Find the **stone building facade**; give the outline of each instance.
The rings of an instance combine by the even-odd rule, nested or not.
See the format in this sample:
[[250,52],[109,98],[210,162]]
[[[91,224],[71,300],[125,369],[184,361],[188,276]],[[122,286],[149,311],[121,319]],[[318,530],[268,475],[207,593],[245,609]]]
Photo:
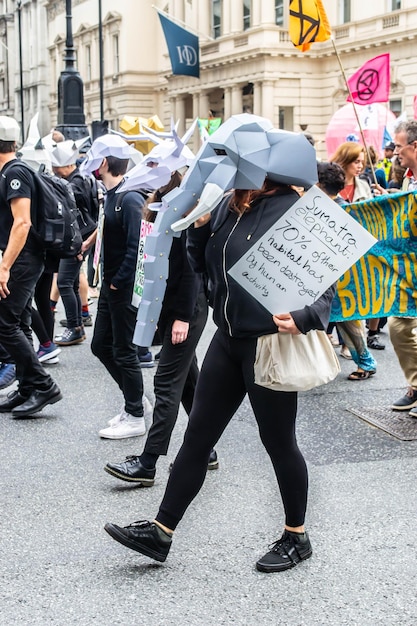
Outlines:
[[[36,110],[42,112],[42,121],[44,128],[49,130],[51,122],[49,110],[51,85],[51,79],[49,57],[47,46],[47,18],[44,3],[40,0],[0,0],[0,115],[13,115],[26,129]],[[21,105],[23,101],[23,112]]]

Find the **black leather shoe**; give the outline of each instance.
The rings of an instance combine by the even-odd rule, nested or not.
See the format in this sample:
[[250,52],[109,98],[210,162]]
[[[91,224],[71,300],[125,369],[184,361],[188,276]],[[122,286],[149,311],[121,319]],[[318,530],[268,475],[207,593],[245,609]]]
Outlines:
[[218,469],[219,465],[218,459],[216,451],[213,448],[210,453],[207,469],[210,470],[214,470]]
[[271,546],[271,550],[256,562],[256,568],[260,571],[268,573],[284,571],[295,566],[301,561],[311,557],[312,553],[312,548],[307,533],[296,533],[285,530],[281,539]]
[[7,394],[7,398],[0,403],[0,413],[10,412],[16,407],[22,404],[28,400],[28,396],[22,396],[18,390],[13,390]]
[[34,390],[29,397],[22,403],[17,406],[12,412],[12,416],[17,418],[29,416],[40,411],[49,404],[53,404],[62,399],[62,395],[56,383],[53,383],[49,389],[45,390]]
[[104,528],[111,537],[120,543],[142,554],[161,562],[165,561],[171,546],[172,540],[171,536],[154,523],[147,521],[139,521],[123,528],[111,523],[107,523]]
[[113,476],[125,481],[137,483],[144,487],[152,487],[154,483],[156,468],[146,469],[142,464],[139,456],[127,456],[124,462],[117,464],[108,463],[104,468],[104,470]]

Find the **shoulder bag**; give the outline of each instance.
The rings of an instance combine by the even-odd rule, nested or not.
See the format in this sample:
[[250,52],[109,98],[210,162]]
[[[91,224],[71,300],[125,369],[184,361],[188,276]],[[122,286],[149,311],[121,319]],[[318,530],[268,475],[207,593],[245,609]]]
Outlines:
[[293,334],[278,332],[258,338],[254,368],[256,384],[278,391],[305,391],[329,382],[334,379],[341,370],[338,359],[325,331],[317,330],[312,330],[305,334]]

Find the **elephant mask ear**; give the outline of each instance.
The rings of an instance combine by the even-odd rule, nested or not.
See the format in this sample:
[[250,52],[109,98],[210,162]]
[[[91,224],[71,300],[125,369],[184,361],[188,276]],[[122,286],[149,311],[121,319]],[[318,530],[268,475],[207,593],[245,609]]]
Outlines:
[[293,185],[309,188],[318,181],[316,152],[314,148],[303,134],[294,133],[280,130],[273,129],[267,133],[269,142],[271,146],[267,171],[268,178],[282,184]]
[[[231,117],[214,132],[205,143],[210,145],[213,154],[223,155],[204,181],[223,186],[225,191],[233,188],[242,189],[261,189],[266,176],[281,184],[309,187],[318,181],[316,152],[305,136],[301,134],[274,129],[271,122],[264,118],[249,114],[239,114]],[[207,160],[204,149],[200,149],[195,161]],[[235,168],[234,176],[231,176],[231,167]]]

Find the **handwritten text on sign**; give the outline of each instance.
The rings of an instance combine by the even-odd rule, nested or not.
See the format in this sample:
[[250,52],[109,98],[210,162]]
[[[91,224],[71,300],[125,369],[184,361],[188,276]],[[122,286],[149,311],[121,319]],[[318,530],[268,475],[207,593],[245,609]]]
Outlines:
[[132,305],[138,308],[142,298],[145,279],[144,268],[144,262],[146,255],[144,252],[145,241],[146,237],[153,229],[154,224],[145,220],[141,220],[140,233],[136,267],[135,278],[132,300]]
[[270,312],[276,314],[292,311],[311,304],[345,273],[377,240],[318,188],[314,186],[295,203],[248,251],[229,271],[229,274]]

